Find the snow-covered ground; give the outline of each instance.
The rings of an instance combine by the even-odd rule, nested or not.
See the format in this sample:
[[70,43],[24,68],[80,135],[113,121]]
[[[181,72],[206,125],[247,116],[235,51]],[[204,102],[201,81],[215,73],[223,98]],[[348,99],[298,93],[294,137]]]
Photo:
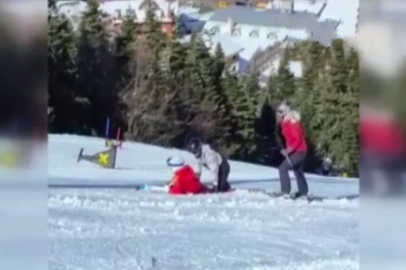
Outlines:
[[[48,152],[49,164],[49,227],[50,269],[101,269],[148,269],[189,270],[210,269],[257,270],[276,269],[345,270],[358,269],[358,200],[327,200],[323,202],[286,201],[271,199],[263,195],[238,193],[232,194],[174,197],[164,194],[133,191],[130,186],[141,183],[160,184],[169,180],[171,173],[165,166],[166,158],[171,155],[180,155],[193,164],[193,158],[185,152],[125,142],[118,153],[116,170],[103,169],[85,161],[77,163],[76,159],[81,147],[89,154],[105,149],[103,140],[83,137],[63,135],[50,135]],[[231,184],[235,187],[258,187],[278,190],[277,169],[238,162],[232,162]],[[358,193],[358,180],[331,179],[308,175],[311,193],[321,196],[350,196]],[[150,268],[154,257],[157,262],[154,268]]]

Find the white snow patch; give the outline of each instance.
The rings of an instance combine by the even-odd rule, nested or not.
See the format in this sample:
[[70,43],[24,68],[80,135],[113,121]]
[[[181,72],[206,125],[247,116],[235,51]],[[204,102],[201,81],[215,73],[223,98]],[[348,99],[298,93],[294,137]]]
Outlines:
[[[175,196],[159,193],[137,192],[133,189],[99,189],[94,188],[50,188],[48,198],[49,253],[50,269],[132,270],[137,269],[194,270],[264,270],[268,269],[299,270],[358,270],[358,206],[358,200],[327,200],[323,202],[287,201],[272,199],[262,194],[232,193],[219,195]],[[84,146],[86,154],[104,150],[104,140],[77,136],[61,135],[50,135],[49,140],[49,182],[54,185],[122,185],[140,183],[157,183],[169,180],[171,172],[165,165],[166,158],[174,154],[184,156],[192,165],[194,160],[188,153],[174,149],[164,149],[137,143],[124,143],[118,154],[117,166],[126,169],[106,170],[84,161],[77,164],[76,157],[80,148]],[[231,184],[236,187],[279,189],[277,169],[238,162],[231,162]],[[333,196],[358,194],[358,181],[327,178],[308,175],[311,192],[320,196]],[[148,268],[153,260],[157,260],[155,267]]]

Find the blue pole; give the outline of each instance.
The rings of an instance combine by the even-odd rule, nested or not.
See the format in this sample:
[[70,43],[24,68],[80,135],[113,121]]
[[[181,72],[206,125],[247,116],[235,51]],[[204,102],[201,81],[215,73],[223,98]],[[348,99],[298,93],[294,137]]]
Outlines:
[[110,118],[108,118],[106,120],[106,124],[105,137],[106,141],[108,139],[110,126]]

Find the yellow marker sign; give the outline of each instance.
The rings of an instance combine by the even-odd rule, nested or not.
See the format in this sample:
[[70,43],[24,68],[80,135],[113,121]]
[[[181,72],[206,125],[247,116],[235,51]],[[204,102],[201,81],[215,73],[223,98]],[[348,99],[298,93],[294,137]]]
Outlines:
[[11,152],[13,151],[9,151],[5,153],[2,153],[0,156],[0,163],[1,165],[9,168],[13,168],[17,166],[18,162],[18,158],[15,153]]
[[257,4],[257,8],[266,9],[267,5],[266,3],[262,2],[261,2]]
[[228,7],[228,3],[224,1],[220,1],[218,4],[218,5],[220,8],[224,8]]
[[109,160],[108,162],[109,155],[107,154],[100,153],[99,156],[98,162],[103,165],[108,165],[108,164]]

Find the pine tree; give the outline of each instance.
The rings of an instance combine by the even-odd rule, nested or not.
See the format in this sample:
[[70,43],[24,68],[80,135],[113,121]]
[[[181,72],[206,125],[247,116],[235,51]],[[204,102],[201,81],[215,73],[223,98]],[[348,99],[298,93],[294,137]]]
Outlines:
[[137,33],[138,29],[137,25],[135,21],[135,15],[131,10],[127,10],[126,14],[122,23],[120,32],[116,38],[116,44],[115,53],[117,60],[118,69],[118,74],[123,76],[117,80],[127,82],[123,84],[125,86],[129,79],[134,76],[135,72],[135,61],[136,49]]
[[256,112],[260,101],[260,99],[262,92],[259,86],[259,82],[258,80],[259,76],[258,72],[251,72],[242,80],[242,84],[244,92],[246,96],[247,101],[250,103],[251,111]]
[[220,43],[216,43],[218,44],[216,45],[213,57],[213,65],[212,67],[215,81],[214,84],[217,85],[221,85],[221,81],[223,77],[225,68],[226,68],[225,60],[225,56],[222,48]]
[[257,112],[259,103],[259,97],[261,92],[259,87],[258,80],[258,73],[252,72],[243,79],[242,84],[241,92],[239,96],[235,102],[235,113],[237,117],[239,126],[238,134],[240,135],[243,143],[239,154],[242,158],[247,159],[252,155],[256,149],[255,145],[256,141],[256,134],[255,125],[257,116]]
[[160,58],[161,60],[162,52],[166,47],[166,38],[164,34],[161,29],[161,25],[156,16],[153,1],[149,1],[147,6],[146,17],[143,31],[147,34],[145,35],[146,39],[146,43],[148,55],[149,62],[153,72],[158,72],[160,68],[159,66],[161,63]]
[[290,71],[289,64],[289,59],[290,57],[289,50],[287,49],[281,62],[279,66],[277,74],[275,78],[276,87],[276,91],[273,101],[279,103],[284,100],[290,100],[294,97],[295,93],[295,79],[294,74]]
[[317,79],[314,84],[314,93],[312,99],[312,110],[314,113],[309,120],[310,120],[307,124],[308,129],[311,131],[310,135],[315,146],[318,154],[325,157],[331,158],[330,146],[331,146],[331,132],[325,132],[326,127],[333,127],[334,123],[332,116],[336,113],[334,106],[332,108],[330,101],[335,99],[338,97],[333,93],[331,93],[330,84],[330,78],[328,74],[328,68],[324,69],[326,70],[321,70]]
[[144,57],[137,62],[140,72],[134,95],[130,100],[131,106],[129,123],[131,139],[135,139],[154,144],[163,145],[171,145],[180,135],[183,131],[184,127],[183,119],[188,117],[187,108],[183,108],[183,91],[184,87],[182,84],[182,60],[178,58],[177,53],[182,52],[178,46],[178,40],[174,37],[169,41],[161,30],[161,26],[156,17],[153,3],[149,2],[147,9],[145,25],[142,30],[144,33],[144,38],[138,43],[137,47],[140,53],[144,53]]
[[256,156],[255,161],[261,164],[271,165],[276,166],[280,163],[278,150],[283,148],[282,142],[279,136],[279,129],[276,120],[276,114],[275,110],[271,105],[269,94],[268,95],[269,88],[267,89],[262,89],[259,101],[255,124],[255,135],[256,139],[255,144],[256,148],[252,155]]
[[301,53],[300,57],[302,61],[303,71],[303,75],[300,79],[296,88],[295,100],[296,106],[299,110],[301,114],[302,122],[304,128],[307,141],[309,145],[309,156],[307,165],[307,169],[312,170],[318,168],[320,164],[319,137],[319,133],[324,131],[319,129],[320,124],[318,118],[320,114],[318,106],[320,97],[316,85],[325,67],[325,65],[321,63],[320,58],[324,49],[319,43],[312,41],[306,41],[308,42],[299,43]]
[[358,133],[359,117],[360,82],[359,63],[359,54],[354,48],[350,48],[346,63],[348,78],[347,76],[346,91],[342,97],[343,111],[345,111],[347,116],[342,124],[343,128],[343,142],[341,162],[345,173],[351,176],[358,176],[359,166],[359,135]]
[[[276,124],[276,113],[277,108],[281,102],[285,99],[282,92],[278,91],[277,80],[278,75],[272,74],[268,80],[267,87],[265,91],[266,95],[264,97],[264,104],[263,106],[267,107],[268,113],[272,113],[272,121],[269,123],[274,123],[270,129],[266,128],[267,132],[265,132],[268,141],[270,141],[273,146],[279,149],[285,148],[281,137],[279,125]],[[262,116],[262,118],[269,120],[270,115],[266,117]]]
[[106,29],[106,24],[103,13],[99,8],[99,3],[95,0],[88,1],[88,8],[83,14],[81,22],[79,27],[80,31],[80,39],[77,60],[79,69],[78,86],[81,96],[89,102],[90,109],[87,113],[83,113],[82,117],[91,124],[88,128],[88,132],[95,134],[100,134],[104,133],[104,124],[107,117],[113,118],[118,98],[115,90],[114,73],[114,68],[115,58],[113,54],[111,38]]
[[181,35],[181,22],[179,18],[175,16],[175,28],[172,34],[171,38],[169,42],[169,73],[174,80],[183,80],[185,75],[184,73],[185,69],[186,53],[186,48],[182,45],[180,41]]
[[207,47],[199,34],[192,37],[186,60],[189,75],[191,81],[195,87],[196,93],[197,98],[202,98],[206,93],[213,92],[214,84],[214,77],[212,68],[213,64],[213,60]]
[[323,149],[323,155],[331,158],[338,167],[343,171],[347,173],[354,174],[356,171],[358,156],[357,146],[358,142],[358,131],[357,127],[358,119],[358,98],[359,89],[356,84],[357,77],[359,78],[356,55],[346,56],[346,47],[343,40],[334,40],[332,44],[330,55],[331,55],[326,72],[327,80],[323,82],[324,86],[324,91],[320,93],[321,100],[318,109],[318,118],[321,119],[319,129],[323,131],[329,130],[329,133],[321,133],[318,139]]
[[317,99],[317,94],[315,91],[315,84],[319,76],[320,68],[324,67],[320,62],[320,55],[322,54],[323,48],[319,43],[313,41],[305,43],[304,48],[302,59],[303,69],[303,75],[299,83],[295,96],[297,101],[297,105],[303,116],[304,124],[307,128],[308,132],[311,133],[315,130],[310,129],[311,117],[316,114],[315,109],[313,105]]
[[326,100],[324,100],[323,109],[324,117],[322,125],[322,130],[329,130],[327,139],[328,143],[327,150],[330,157],[331,157],[335,164],[339,164],[341,168],[343,168],[342,159],[345,150],[343,136],[346,131],[343,128],[343,124],[347,119],[348,115],[348,111],[344,111],[343,100],[346,90],[346,86],[348,74],[346,68],[346,61],[344,53],[344,44],[342,40],[335,40],[332,42],[331,53],[331,59],[329,63],[328,75],[329,79],[328,88],[329,91]]
[[279,96],[279,92],[277,91],[276,82],[276,76],[275,74],[271,74],[268,79],[268,80],[265,92],[265,97],[269,100],[270,104],[272,104],[276,106],[278,103],[278,101],[282,100],[282,97]]
[[330,67],[330,72],[331,83],[334,88],[335,92],[340,93],[345,93],[347,90],[346,84],[348,75],[345,53],[345,47],[344,40],[340,39],[335,39],[337,40],[333,40],[331,48],[332,57],[330,58],[332,59]]
[[222,87],[227,98],[230,109],[231,120],[227,124],[230,129],[229,131],[230,135],[228,140],[225,146],[228,154],[234,158],[238,158],[241,151],[242,143],[242,139],[240,135],[241,129],[241,124],[237,109],[239,106],[239,102],[240,96],[242,92],[242,87],[236,75],[225,69],[224,75],[224,79],[222,81]]
[[115,48],[114,52],[115,58],[115,82],[116,93],[118,97],[117,104],[115,111],[115,117],[120,125],[125,127],[128,123],[128,105],[133,106],[133,104],[128,104],[128,96],[130,96],[134,93],[138,76],[137,71],[137,53],[138,27],[135,21],[135,14],[131,9],[127,9],[119,32],[115,40]]
[[184,147],[185,137],[190,131],[191,122],[192,122],[197,113],[194,101],[193,93],[187,86],[185,82],[187,74],[186,71],[186,47],[180,42],[181,34],[181,27],[179,18],[175,18],[175,29],[168,41],[168,71],[166,75],[167,79],[167,86],[165,96],[165,101],[162,105],[163,111],[166,119],[167,137],[168,144],[178,147]]
[[81,120],[80,111],[81,113],[80,105],[77,101],[76,84],[77,68],[75,59],[76,55],[77,37],[70,22],[63,14],[59,14],[56,8],[55,3],[49,2],[51,4],[48,16],[48,74],[49,96],[49,107],[53,110],[49,118],[51,121],[49,125],[50,130],[56,132],[80,132],[81,127],[85,124]]
[[56,0],[48,0],[48,21],[49,23],[54,14],[58,12],[57,11]]
[[221,135],[218,143],[220,144],[227,145],[229,140],[232,135],[232,131],[233,125],[231,124],[235,121],[232,114],[232,105],[227,95],[227,90],[224,86],[223,82],[225,73],[227,72],[228,66],[226,65],[224,52],[220,44],[218,43],[215,48],[214,55],[210,58],[212,58],[211,66],[213,79],[212,83],[214,87],[214,98],[218,107],[216,113],[219,121],[218,122],[219,127],[221,127],[219,131]]
[[[406,83],[406,64],[404,63],[400,67],[396,76],[394,87],[393,91],[389,94],[384,93],[389,96],[390,103],[393,108],[394,113],[403,133],[406,138],[406,106],[404,106],[404,101],[406,97],[406,93],[405,89]],[[378,96],[376,89],[371,95],[375,98]],[[369,91],[363,90],[364,94],[362,95],[367,95]],[[365,75],[361,77],[365,79]],[[378,76],[375,76],[376,81]],[[375,88],[378,83],[375,83]],[[365,87],[363,84],[363,89],[365,89]]]
[[167,85],[166,92],[165,102],[162,104],[163,108],[163,112],[166,120],[165,123],[167,130],[167,141],[169,145],[181,148],[184,147],[185,137],[192,131],[193,131],[190,127],[192,122],[197,114],[193,105],[193,98],[189,95],[191,94],[186,87],[178,82],[173,80],[169,80]]
[[198,129],[202,136],[211,141],[218,141],[221,133],[219,122],[220,118],[223,114],[222,110],[224,109],[221,105],[221,98],[218,94],[218,90],[215,84],[215,77],[212,69],[213,61],[208,49],[200,36],[194,35],[192,38],[188,48],[185,64],[187,76],[185,83],[186,87],[191,91],[193,96],[195,109],[199,112],[199,121],[195,122],[194,129]]

